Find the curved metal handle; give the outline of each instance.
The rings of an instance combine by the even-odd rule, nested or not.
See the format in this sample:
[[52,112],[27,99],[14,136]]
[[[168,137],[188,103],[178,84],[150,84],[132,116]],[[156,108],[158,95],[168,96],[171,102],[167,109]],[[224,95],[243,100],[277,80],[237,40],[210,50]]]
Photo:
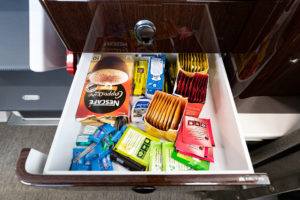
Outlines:
[[152,22],[148,20],[141,20],[137,22],[134,28],[134,32],[137,40],[142,43],[148,45],[152,44],[155,38],[156,34],[156,28]]
[[156,189],[155,187],[151,186],[145,186],[147,187],[143,186],[135,186],[137,187],[133,187],[132,190],[137,193],[146,194],[154,192]]

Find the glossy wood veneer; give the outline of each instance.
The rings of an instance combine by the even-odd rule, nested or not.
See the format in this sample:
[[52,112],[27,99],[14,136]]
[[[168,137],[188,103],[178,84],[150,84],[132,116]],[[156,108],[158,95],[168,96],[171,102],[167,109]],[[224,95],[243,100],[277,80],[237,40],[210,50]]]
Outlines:
[[223,174],[213,175],[42,175],[44,174],[37,175],[28,173],[25,168],[26,161],[30,151],[30,148],[25,148],[21,151],[16,168],[16,173],[20,181],[24,184],[34,186],[50,186],[54,187],[71,186],[181,186],[193,186],[191,185],[200,186],[227,186],[254,185],[269,185],[269,180],[266,174],[237,174],[227,175]]

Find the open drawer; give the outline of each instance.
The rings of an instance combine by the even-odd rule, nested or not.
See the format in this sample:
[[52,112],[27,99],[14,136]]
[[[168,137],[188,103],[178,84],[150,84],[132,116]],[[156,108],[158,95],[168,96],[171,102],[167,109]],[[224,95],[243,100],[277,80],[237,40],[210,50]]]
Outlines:
[[[202,117],[211,119],[216,146],[214,151],[215,161],[211,166],[209,171],[168,172],[128,171],[120,166],[115,166],[116,171],[69,171],[70,164],[72,159],[72,149],[75,144],[76,138],[82,126],[80,122],[75,120],[75,115],[89,66],[90,61],[92,57],[93,53],[83,53],[69,93],[61,119],[59,124],[48,156],[34,150],[27,149],[23,149],[17,164],[16,172],[21,182],[28,185],[41,186],[174,186],[178,185],[217,186],[267,185],[270,182],[266,174],[255,174],[252,165],[243,134],[241,131],[235,106],[221,56],[218,54],[209,54],[209,83],[207,100],[200,115]],[[176,56],[176,54],[172,54],[168,56]]]

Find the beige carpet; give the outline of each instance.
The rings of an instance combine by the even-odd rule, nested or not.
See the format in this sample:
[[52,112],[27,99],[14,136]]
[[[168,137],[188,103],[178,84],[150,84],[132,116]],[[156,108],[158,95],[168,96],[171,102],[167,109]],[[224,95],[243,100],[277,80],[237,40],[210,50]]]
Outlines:
[[188,191],[179,191],[174,188],[159,189],[159,190],[147,195],[142,194],[138,194],[130,190],[130,188],[100,188],[71,188],[67,189],[55,188],[40,188],[28,186],[21,184],[15,174],[15,168],[17,159],[22,148],[29,147],[34,148],[47,154],[52,142],[56,127],[37,127],[15,126],[8,126],[4,123],[0,123],[0,200],[18,200],[16,199],[41,200],[53,199],[57,200],[64,199],[69,200],[90,199],[94,200],[99,199],[113,199],[111,200],[120,199],[160,199],[169,200],[180,199],[180,200],[187,199],[189,200],[200,199],[200,193]]

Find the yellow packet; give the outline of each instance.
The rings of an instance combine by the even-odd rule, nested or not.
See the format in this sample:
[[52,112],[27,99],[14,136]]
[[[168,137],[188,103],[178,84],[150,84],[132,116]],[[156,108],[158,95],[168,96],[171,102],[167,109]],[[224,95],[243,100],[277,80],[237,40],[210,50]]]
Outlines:
[[137,63],[138,63],[136,67],[135,68],[135,78],[134,76],[135,85],[133,94],[136,95],[142,95],[143,93],[143,88],[145,88],[146,80],[146,74],[145,76],[146,70],[146,62],[142,61],[138,61]]

